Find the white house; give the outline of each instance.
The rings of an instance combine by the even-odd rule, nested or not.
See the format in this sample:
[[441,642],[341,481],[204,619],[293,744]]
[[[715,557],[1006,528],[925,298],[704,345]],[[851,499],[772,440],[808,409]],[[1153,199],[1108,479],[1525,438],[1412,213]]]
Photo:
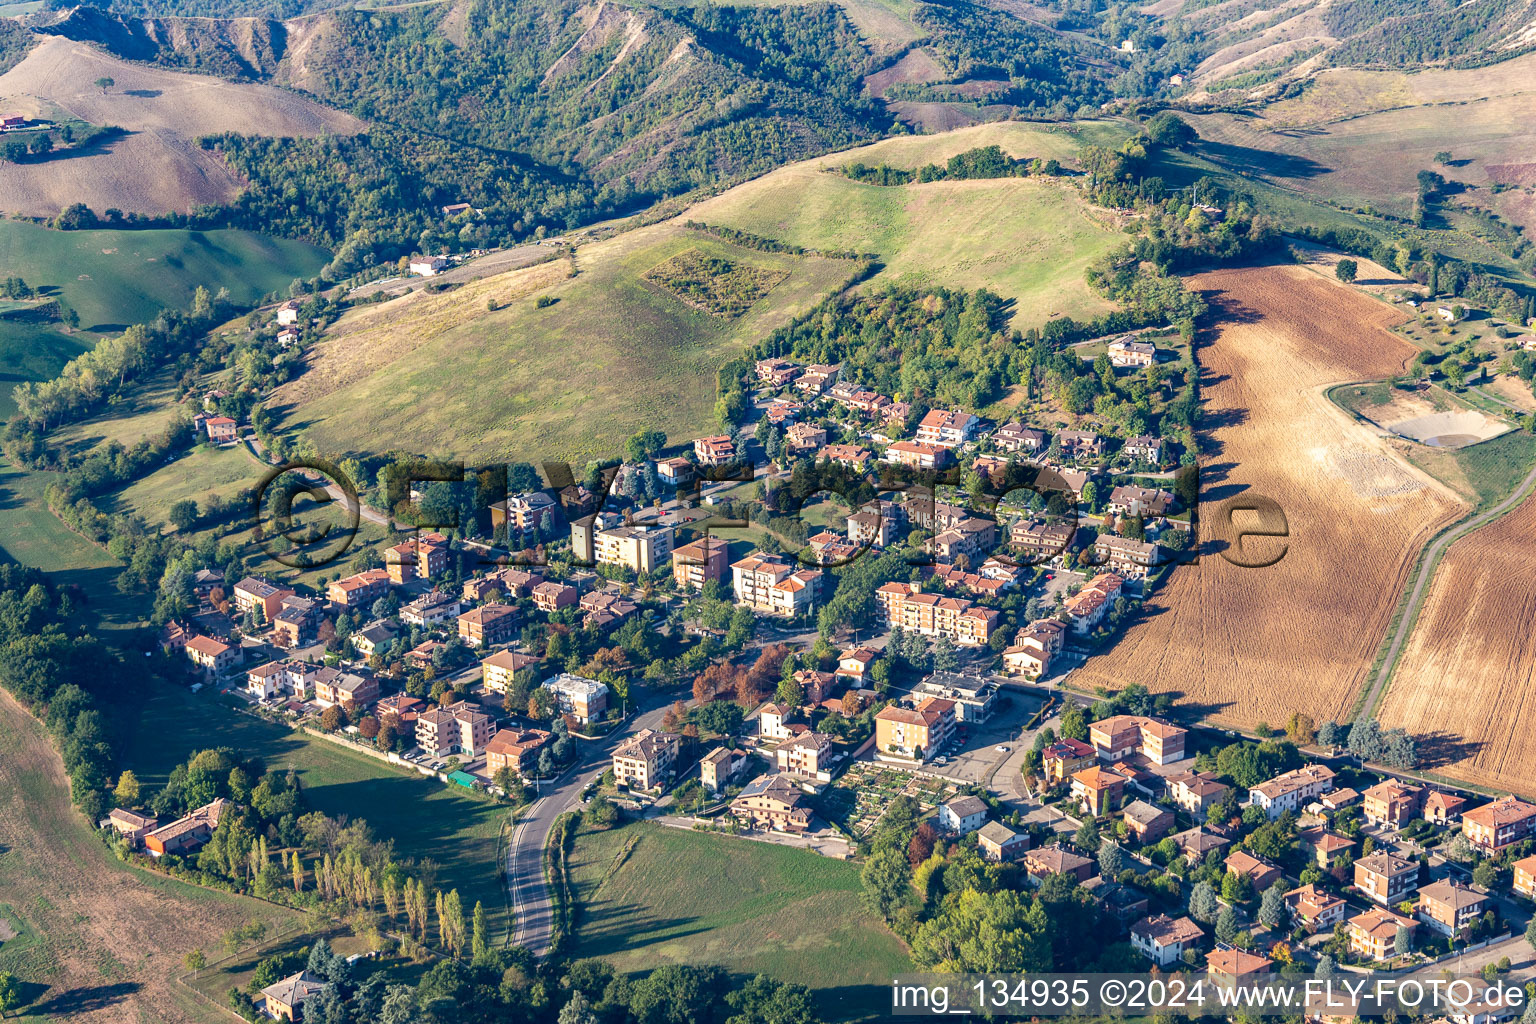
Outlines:
[[448,259],[446,255],[425,255],[412,258],[407,266],[410,274],[426,277],[434,276],[448,265]]
[[946,831],[958,835],[964,835],[977,830],[985,823],[987,815],[987,806],[980,798],[973,796],[959,796],[941,805],[938,814],[939,823]]

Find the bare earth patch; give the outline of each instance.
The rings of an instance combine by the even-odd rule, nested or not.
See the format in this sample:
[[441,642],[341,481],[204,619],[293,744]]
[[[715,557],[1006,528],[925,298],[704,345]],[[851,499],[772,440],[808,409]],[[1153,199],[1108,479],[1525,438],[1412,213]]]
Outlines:
[[[1073,676],[1076,687],[1142,685],[1157,691],[1175,691],[1220,721],[1234,724],[1283,723],[1292,711],[1305,711],[1320,721],[1345,715],[1363,683],[1411,566],[1425,540],[1466,508],[1451,490],[1398,458],[1379,434],[1332,404],[1324,390],[1344,380],[1383,377],[1402,370],[1416,350],[1385,328],[1402,318],[1391,308],[1301,268],[1293,266],[1218,270],[1190,279],[1220,311],[1222,323],[1197,349],[1205,401],[1201,513],[1206,548],[1198,565],[1175,567],[1168,582],[1148,601],[1145,616]],[[1273,499],[1284,510],[1290,531],[1284,558],[1267,568],[1240,568],[1221,558],[1211,542],[1219,508],[1226,499],[1259,495]],[[1249,539],[1244,550],[1274,554],[1276,540]]]

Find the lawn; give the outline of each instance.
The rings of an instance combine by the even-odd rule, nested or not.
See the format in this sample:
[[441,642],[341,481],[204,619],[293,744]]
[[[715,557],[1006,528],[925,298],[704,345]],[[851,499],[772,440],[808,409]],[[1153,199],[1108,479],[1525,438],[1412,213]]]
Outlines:
[[393,841],[397,859],[430,859],[438,865],[437,884],[445,890],[458,889],[467,911],[479,900],[485,905],[494,935],[505,939],[510,924],[498,862],[498,842],[507,814],[506,807],[329,742],[233,710],[228,698],[205,691],[196,696],[178,687],[157,687],[147,699],[123,760],[147,787],[162,787],[171,769],[197,750],[226,745],[242,753],[261,757],[269,768],[296,768],[309,806],[331,815],[367,820],[379,837]]
[[888,1006],[888,987],[894,974],[912,968],[900,941],[859,902],[859,866],[794,848],[637,822],[608,832],[582,830],[575,842],[571,868],[579,905],[573,957],[601,957],[622,971],[636,974],[666,963],[718,964],[742,979],[760,973],[806,985],[816,993],[823,1017],[833,1020],[874,1019]]
[[178,501],[190,499],[202,506],[210,495],[217,495],[225,501],[233,499],[240,491],[254,487],[266,471],[242,446],[224,448],[201,445],[182,455],[174,461],[141,478],[115,494],[116,506],[136,512],[152,524],[168,524],[169,508]]
[[[756,252],[667,224],[637,229],[579,249],[572,277],[567,262],[549,263],[478,281],[442,295],[419,294],[347,313],[318,348],[308,373],[278,391],[269,406],[285,417],[284,430],[303,430],[326,455],[403,449],[433,456],[493,462],[504,459],[585,459],[617,455],[626,438],[642,427],[662,430],[677,442],[715,429],[716,371],[725,360],[808,308],[852,273],[851,261]],[[788,276],[743,314],[730,320],[695,309],[642,277],[661,263],[689,249]],[[539,308],[534,294],[557,301]]]

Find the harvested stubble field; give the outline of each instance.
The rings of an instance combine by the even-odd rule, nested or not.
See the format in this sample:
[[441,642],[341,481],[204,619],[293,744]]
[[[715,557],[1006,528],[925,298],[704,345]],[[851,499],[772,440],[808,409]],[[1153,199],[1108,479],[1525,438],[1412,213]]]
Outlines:
[[208,1005],[174,982],[186,952],[199,946],[216,958],[219,936],[249,920],[263,920],[271,930],[295,921],[294,914],[265,903],[202,889],[131,868],[112,857],[69,803],[64,769],[43,728],[6,694],[0,693],[0,891],[13,927],[19,923],[24,940],[0,951],[0,971],[14,972],[25,984],[26,1008],[19,1019],[85,1022],[151,1021],[172,1024],[222,1020],[228,1012]]
[[[1149,601],[1144,614],[1106,653],[1090,658],[1073,680],[1081,688],[1142,683],[1154,690],[1179,692],[1219,721],[1240,725],[1282,722],[1297,709],[1324,721],[1347,713],[1371,665],[1411,566],[1428,537],[1468,508],[1450,489],[1395,457],[1380,436],[1333,405],[1324,392],[1330,384],[1398,373],[1416,350],[1385,329],[1400,317],[1390,307],[1293,266],[1227,269],[1197,275],[1189,284],[1205,293],[1224,319],[1197,351],[1205,403],[1201,520],[1206,525],[1201,563],[1174,568],[1168,584]],[[1289,538],[1286,556],[1269,568],[1237,568],[1215,553],[1211,540],[1217,507],[1230,497],[1263,495],[1279,503],[1288,518]],[[1247,543],[1261,555],[1277,542],[1260,538]]]
[[1536,497],[1528,498],[1512,513],[1459,539],[1446,551],[1381,705],[1383,723],[1403,727],[1420,737],[1420,751],[1427,768],[1472,783],[1536,796],[1536,782],[1529,767],[1536,752],[1536,629],[1536,580],[1530,569],[1536,562]]

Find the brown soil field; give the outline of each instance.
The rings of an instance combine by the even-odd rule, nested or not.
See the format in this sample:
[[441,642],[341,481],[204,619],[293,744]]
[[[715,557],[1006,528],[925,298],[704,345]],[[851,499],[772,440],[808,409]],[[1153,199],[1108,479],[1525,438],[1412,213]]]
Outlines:
[[921,83],[939,80],[945,74],[944,68],[927,48],[915,48],[888,67],[865,77],[864,87],[867,94],[877,98],[883,98],[887,89],[895,83]]
[[[34,47],[23,61],[0,78],[0,107],[40,117],[71,115],[91,123],[116,125],[133,133],[97,152],[20,165],[0,164],[0,210],[30,216],[49,216],[72,202],[84,202],[98,211],[113,207],[130,212],[152,213],[184,210],[197,204],[227,202],[243,184],[218,157],[200,150],[193,141],[200,135],[229,132],[280,137],[311,137],[323,134],[353,134],[365,126],[357,119],[272,86],[230,83],[213,77],[181,73],[123,61],[82,43],[50,36]],[[115,85],[105,93],[92,84],[100,77],[114,78]]]
[[187,951],[203,947],[210,962],[222,957],[221,935],[251,919],[265,921],[271,930],[294,920],[294,915],[268,904],[204,890],[133,869],[114,859],[70,805],[62,764],[42,727],[6,694],[0,692],[0,898],[21,920],[23,938],[0,949],[0,969],[14,973],[26,985],[27,1012],[35,1017],[98,1024],[132,1021],[177,1024],[225,1019],[229,1011],[209,1006],[175,981]]
[[1529,498],[1506,516],[1456,541],[1446,552],[1383,700],[1380,717],[1385,725],[1404,727],[1418,736],[1422,767],[1469,782],[1536,796],[1536,773],[1530,768],[1536,753],[1536,630],[1529,628],[1536,615],[1536,497]]
[[[1074,686],[1118,688],[1133,682],[1176,694],[1218,721],[1236,725],[1281,724],[1298,709],[1321,721],[1345,715],[1361,688],[1417,553],[1434,532],[1463,513],[1466,505],[1442,483],[1401,461],[1377,433],[1330,403],[1324,389],[1347,380],[1381,378],[1403,369],[1417,350],[1386,329],[1402,318],[1393,308],[1296,266],[1222,269],[1191,278],[1222,318],[1197,349],[1204,401],[1201,517],[1205,532],[1199,565],[1177,566],[1135,623],[1103,654],[1092,657],[1072,676]],[[1214,542],[1217,509],[1227,498],[1267,496],[1284,509],[1290,533],[1284,558],[1267,568],[1239,568],[1221,557]],[[1247,542],[1259,554],[1278,552],[1277,541],[1260,538]]]

